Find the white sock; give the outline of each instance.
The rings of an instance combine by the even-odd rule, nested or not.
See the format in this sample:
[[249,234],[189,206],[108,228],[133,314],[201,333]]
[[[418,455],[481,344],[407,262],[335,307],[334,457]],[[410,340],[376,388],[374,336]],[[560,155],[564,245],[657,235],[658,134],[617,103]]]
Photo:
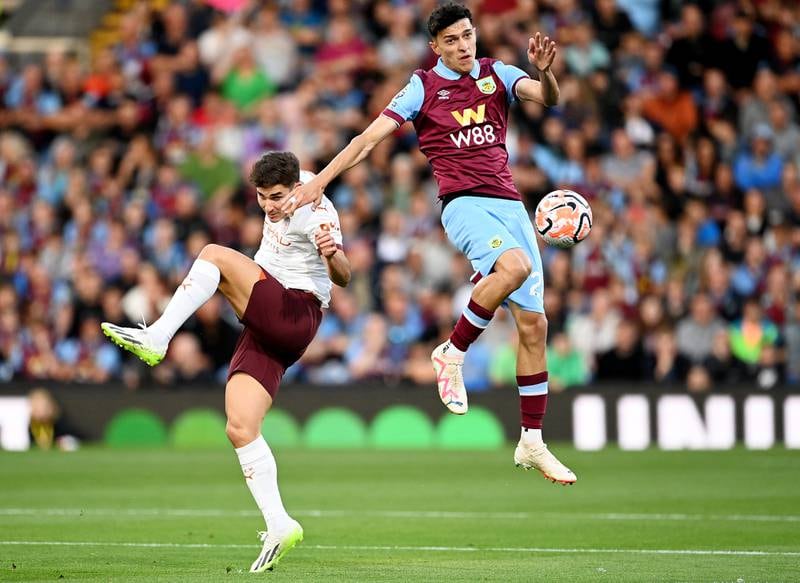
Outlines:
[[188,274],[176,291],[159,319],[147,328],[151,338],[159,345],[166,345],[187,319],[209,299],[213,296],[219,284],[220,278],[220,272],[217,266],[210,262],[202,259],[196,259]]
[[277,466],[273,455],[263,436],[259,435],[254,441],[240,448],[235,449],[241,465],[245,480],[256,502],[264,517],[268,530],[272,532],[280,532],[290,519],[282,503],[277,481]]
[[446,349],[445,353],[447,356],[464,358],[466,352],[459,349],[451,342],[449,342],[449,346]]
[[521,430],[521,442],[533,446],[539,446],[543,445],[542,430],[540,429],[527,428],[523,427]]

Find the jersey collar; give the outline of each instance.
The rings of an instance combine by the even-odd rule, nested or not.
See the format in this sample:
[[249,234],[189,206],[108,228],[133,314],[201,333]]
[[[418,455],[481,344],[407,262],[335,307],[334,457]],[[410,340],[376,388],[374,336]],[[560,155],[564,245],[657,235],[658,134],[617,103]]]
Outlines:
[[[457,72],[452,70],[445,66],[441,58],[439,58],[433,70],[436,73],[440,76],[448,80],[457,80],[463,76]],[[480,65],[477,58],[474,61],[473,67],[469,74],[473,79],[477,79],[480,72]]]

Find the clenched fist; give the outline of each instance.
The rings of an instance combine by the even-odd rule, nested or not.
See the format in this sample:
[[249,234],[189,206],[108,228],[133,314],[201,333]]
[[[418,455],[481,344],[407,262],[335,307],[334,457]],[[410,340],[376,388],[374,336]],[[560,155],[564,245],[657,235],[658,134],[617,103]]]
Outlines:
[[337,246],[330,232],[328,231],[318,231],[315,238],[316,245],[320,253],[323,257],[330,258],[337,252]]

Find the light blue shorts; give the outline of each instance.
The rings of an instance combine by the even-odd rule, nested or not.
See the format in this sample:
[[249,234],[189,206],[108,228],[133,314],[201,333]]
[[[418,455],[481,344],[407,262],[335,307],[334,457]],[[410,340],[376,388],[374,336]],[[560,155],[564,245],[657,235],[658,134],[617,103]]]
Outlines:
[[525,310],[544,313],[543,299],[544,285],[542,262],[531,220],[522,202],[505,199],[469,196],[461,196],[453,200],[446,206],[442,216],[442,224],[451,243],[469,259],[474,269],[483,277],[490,273],[501,254],[510,249],[521,248],[531,260],[532,272],[522,285],[507,298]]

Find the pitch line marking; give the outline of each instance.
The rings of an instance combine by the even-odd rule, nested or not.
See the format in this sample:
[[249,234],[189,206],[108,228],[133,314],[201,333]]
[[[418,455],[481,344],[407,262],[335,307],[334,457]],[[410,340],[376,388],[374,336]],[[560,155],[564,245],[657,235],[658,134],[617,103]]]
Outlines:
[[[293,511],[294,515],[302,517],[325,518],[364,517],[424,519],[522,519],[541,518],[619,521],[653,520],[668,521],[715,521],[748,522],[800,522],[800,515],[760,515],[738,514],[729,515],[674,513],[615,513],[491,512],[449,511],[337,510],[307,509]],[[0,516],[80,516],[84,515],[91,516],[214,517],[240,517],[261,516],[260,512],[253,510],[184,509],[141,508],[137,509],[82,508],[0,508]]]
[[[432,546],[370,545],[312,545],[308,544],[298,548],[313,550],[397,551],[430,552],[480,552],[521,553],[610,554],[682,555],[721,556],[739,556],[770,557],[775,556],[800,557],[800,551],[764,551],[742,550],[665,549],[573,548],[525,547],[478,547]],[[36,541],[0,540],[0,546],[64,546],[87,547],[99,546],[114,547],[154,548],[251,549],[258,548],[258,544],[170,543],[69,541]]]

